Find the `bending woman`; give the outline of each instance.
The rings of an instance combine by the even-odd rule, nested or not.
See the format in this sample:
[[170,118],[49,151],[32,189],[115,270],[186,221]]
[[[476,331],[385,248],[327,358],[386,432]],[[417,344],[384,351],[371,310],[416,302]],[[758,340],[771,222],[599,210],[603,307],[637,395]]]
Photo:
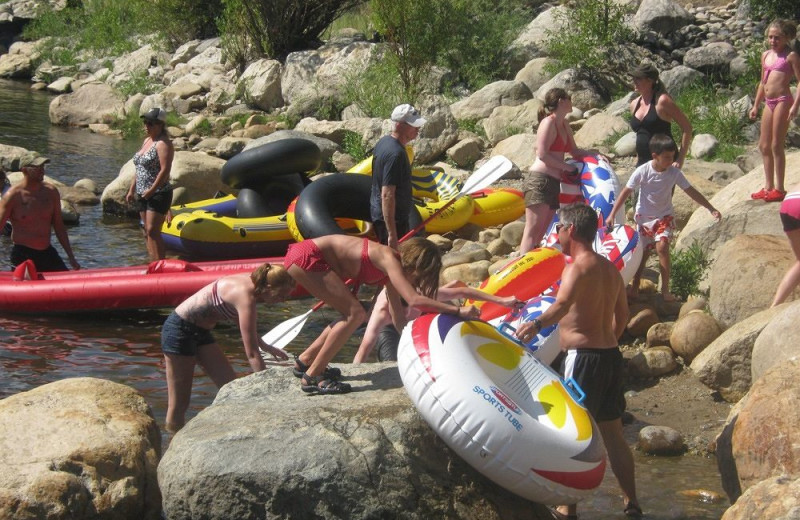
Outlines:
[[[352,363],[358,364],[365,361],[377,343],[381,343],[377,353],[379,361],[396,361],[400,334],[407,322],[417,318],[420,314],[419,310],[407,309],[399,323],[393,320],[387,296],[387,290],[383,290],[378,296],[370,316],[362,341]],[[460,281],[453,281],[439,288],[432,294],[424,295],[442,301],[450,301],[460,299],[468,299],[480,301],[487,301],[508,307],[521,307],[524,303],[513,296],[501,297],[472,288]]]
[[658,69],[652,64],[644,62],[631,72],[635,91],[640,95],[631,102],[630,108],[631,116],[630,126],[636,135],[637,167],[646,163],[652,159],[649,149],[650,140],[653,135],[660,134],[671,136],[671,123],[675,120],[682,132],[679,151],[673,165],[679,169],[683,169],[683,164],[691,143],[693,128],[687,117],[675,103],[667,92],[663,83],[660,79]]
[[546,93],[544,104],[538,115],[540,123],[537,132],[536,158],[525,181],[525,225],[519,252],[523,254],[539,246],[546,230],[559,206],[560,183],[562,179],[574,183],[578,183],[578,172],[575,166],[565,162],[565,153],[569,152],[574,157],[583,157],[591,152],[577,148],[566,117],[572,110],[571,96],[562,88],[553,88]]
[[174,148],[166,128],[166,114],[163,109],[155,108],[141,116],[148,136],[144,141],[141,148],[133,157],[136,172],[135,177],[126,196],[126,202],[132,203],[136,194],[141,221],[144,225],[144,232],[148,254],[152,261],[165,258],[165,245],[160,231],[172,204],[173,191],[169,181],[174,152]]
[[[343,319],[333,324],[296,359],[295,375],[301,376],[301,389],[308,393],[337,394],[351,392],[351,385],[338,381],[341,371],[327,366],[354,331],[365,321],[366,313],[362,305],[348,289],[343,280],[356,279],[368,284],[387,283],[391,306],[403,298],[411,308],[466,317],[478,317],[478,310],[474,307],[461,307],[437,301],[422,295],[436,289],[442,260],[438,249],[432,242],[419,238],[411,239],[400,245],[400,253],[388,247],[365,239],[341,235],[330,235],[290,245],[284,263],[290,275],[313,295],[329,304],[343,315]],[[404,310],[393,305],[391,313],[398,317]]]
[[168,406],[166,420],[166,430],[174,433],[183,427],[190,400],[195,364],[199,363],[218,388],[235,378],[234,371],[210,331],[222,320],[238,321],[247,358],[253,372],[264,370],[265,365],[259,349],[270,353],[276,359],[289,359],[284,351],[265,344],[257,333],[256,303],[274,303],[285,300],[296,285],[283,267],[265,263],[249,274],[237,274],[224,277],[204,287],[180,304],[169,316],[162,327],[162,348],[165,358],[168,393]]

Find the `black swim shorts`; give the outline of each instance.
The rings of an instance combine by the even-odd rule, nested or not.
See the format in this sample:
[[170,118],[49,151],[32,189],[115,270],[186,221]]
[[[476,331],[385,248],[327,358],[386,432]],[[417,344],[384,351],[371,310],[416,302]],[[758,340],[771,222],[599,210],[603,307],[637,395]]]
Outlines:
[[173,193],[173,189],[167,189],[155,193],[148,199],[139,196],[138,203],[139,212],[153,211],[163,215],[166,215],[172,203]]
[[571,378],[575,380],[586,395],[583,404],[596,421],[608,421],[617,419],[622,417],[626,407],[623,388],[623,356],[618,348],[612,348],[596,349],[584,348],[582,349],[569,349],[562,362],[561,373],[565,379]]
[[13,244],[10,256],[10,261],[13,267],[15,267],[26,260],[32,260],[38,272],[68,271],[68,269],[60,256],[51,244],[47,249],[42,250],[38,250],[17,244]]

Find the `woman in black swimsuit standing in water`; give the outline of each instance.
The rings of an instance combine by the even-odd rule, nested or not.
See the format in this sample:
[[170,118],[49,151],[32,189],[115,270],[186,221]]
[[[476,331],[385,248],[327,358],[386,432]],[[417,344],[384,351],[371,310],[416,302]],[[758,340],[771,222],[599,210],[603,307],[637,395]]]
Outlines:
[[631,102],[630,108],[632,116],[630,124],[636,135],[637,167],[652,159],[649,149],[650,138],[657,133],[671,135],[671,124],[674,120],[682,131],[679,152],[673,165],[682,170],[685,158],[691,143],[693,128],[688,119],[667,92],[655,66],[645,62],[632,71],[634,87],[639,96]]

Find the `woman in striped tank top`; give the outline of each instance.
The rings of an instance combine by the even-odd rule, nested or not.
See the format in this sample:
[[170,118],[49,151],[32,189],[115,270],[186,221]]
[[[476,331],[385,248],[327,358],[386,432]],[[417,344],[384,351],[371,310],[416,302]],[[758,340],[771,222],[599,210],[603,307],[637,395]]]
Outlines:
[[210,332],[220,320],[238,321],[246,354],[253,372],[264,370],[265,366],[260,350],[270,353],[277,360],[286,360],[289,356],[285,352],[264,343],[257,333],[257,303],[275,303],[285,300],[295,287],[295,281],[282,266],[265,263],[249,274],[237,274],[224,277],[204,287],[180,304],[169,316],[162,327],[162,348],[165,358],[168,393],[168,405],[165,428],[172,433],[177,432],[185,423],[184,415],[189,406],[195,365],[199,363],[218,388],[237,377],[233,369]]

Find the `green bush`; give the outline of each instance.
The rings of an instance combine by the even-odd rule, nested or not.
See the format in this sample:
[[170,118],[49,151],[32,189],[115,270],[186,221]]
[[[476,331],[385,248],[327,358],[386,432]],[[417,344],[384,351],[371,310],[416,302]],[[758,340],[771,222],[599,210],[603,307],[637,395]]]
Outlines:
[[223,47],[229,59],[241,66],[250,60],[264,56],[281,59],[293,51],[311,48],[330,24],[342,14],[361,4],[365,0],[222,0],[223,11],[219,24]]
[[455,79],[473,89],[479,88],[493,80],[506,77],[511,73],[505,57],[506,49],[530,17],[526,9],[527,3],[521,0],[498,2],[494,0],[440,0],[433,2],[426,0],[370,0],[374,26],[385,39],[390,51],[387,57],[397,71],[407,99],[415,99],[424,88],[425,80],[435,64],[445,67],[459,76]]
[[47,3],[43,3],[38,17],[24,28],[23,37],[30,40],[46,38],[42,43],[40,61],[47,61],[54,65],[73,65],[79,55],[87,54],[100,57],[111,55],[119,55],[136,49],[149,42],[158,43],[156,32],[158,27],[157,14],[151,3],[144,0],[130,0],[123,2],[112,0],[87,0],[78,6],[71,6],[59,11],[52,10]]
[[553,73],[569,68],[575,68],[591,75],[601,73],[609,63],[608,51],[616,44],[627,42],[632,39],[632,31],[625,22],[625,18],[632,10],[629,6],[610,0],[580,0],[567,9],[565,13],[560,14],[560,21],[567,28],[568,32],[561,30],[547,30],[546,48],[553,62],[547,65],[547,70]]
[[350,131],[345,131],[342,149],[356,161],[359,162],[367,157],[367,151],[363,144],[362,136],[356,132]]
[[700,282],[705,278],[706,269],[710,263],[705,252],[702,248],[699,243],[695,242],[689,247],[679,252],[673,248],[671,251],[671,260],[670,291],[676,296],[682,300],[686,300],[690,295],[700,294],[699,287]]
[[411,97],[406,97],[394,63],[389,60],[373,60],[371,64],[364,69],[355,68],[344,72],[344,84],[341,92],[343,105],[355,104],[369,117],[388,118],[395,106],[404,102],[415,103],[417,98]]
[[[736,112],[726,109],[725,105],[730,100],[730,96],[721,96],[712,83],[701,81],[681,91],[675,98],[675,102],[687,116],[692,123],[695,134],[707,133],[715,136],[721,145],[715,154],[714,158],[732,161],[736,156],[741,154],[745,143],[743,128],[750,122],[742,118]],[[673,131],[677,130],[673,126]]]
[[127,97],[129,97],[139,93],[147,95],[158,92],[163,86],[156,82],[145,73],[143,72],[139,72],[131,75],[130,79],[121,82],[114,88]]

